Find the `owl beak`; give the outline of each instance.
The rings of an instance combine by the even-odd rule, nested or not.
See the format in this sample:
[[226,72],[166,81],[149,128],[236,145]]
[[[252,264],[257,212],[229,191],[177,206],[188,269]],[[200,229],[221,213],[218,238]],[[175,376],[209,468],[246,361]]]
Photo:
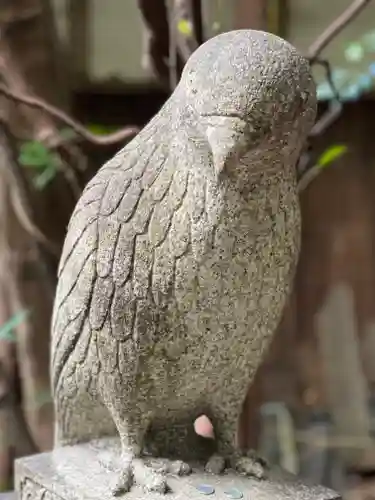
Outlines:
[[247,125],[245,121],[236,117],[211,116],[206,124],[206,136],[212,153],[213,165],[218,178],[229,164],[237,159],[246,151],[247,141],[246,133]]

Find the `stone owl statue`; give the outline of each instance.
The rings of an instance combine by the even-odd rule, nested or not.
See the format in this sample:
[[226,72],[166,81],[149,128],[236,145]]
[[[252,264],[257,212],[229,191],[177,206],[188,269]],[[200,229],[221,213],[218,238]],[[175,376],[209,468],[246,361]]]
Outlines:
[[118,433],[122,448],[121,471],[114,493],[128,492],[135,481],[149,491],[167,492],[167,470],[183,474],[191,472],[186,460],[172,461],[160,468],[143,453],[148,430],[159,425],[173,431],[170,444],[179,439],[177,422],[186,419],[192,425],[195,417],[207,414],[215,425],[216,447],[205,468],[218,474],[228,466],[260,478],[264,476],[264,463],[254,455],[241,453],[236,442],[237,426],[243,400],[275,332],[291,287],[300,246],[300,215],[296,178],[296,163],[316,115],[316,93],[308,61],[283,39],[261,31],[239,30],[217,35],[197,49],[186,64],[179,84],[161,110],[130,143],[105,164],[87,185],[71,217],[60,263],[52,326],[52,382],[56,413],[56,447]]

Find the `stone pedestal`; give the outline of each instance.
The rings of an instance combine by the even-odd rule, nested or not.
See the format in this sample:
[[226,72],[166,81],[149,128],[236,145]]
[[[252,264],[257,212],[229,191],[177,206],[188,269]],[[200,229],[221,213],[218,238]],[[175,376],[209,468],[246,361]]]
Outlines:
[[[17,460],[15,467],[15,483],[19,500],[114,500],[110,490],[116,482],[119,467],[120,447],[117,439],[101,439],[87,444],[61,448],[50,453],[45,453]],[[309,485],[278,469],[272,470],[269,481],[261,481],[247,478],[231,472],[221,476],[212,476],[197,468],[190,476],[181,478],[169,477],[169,484],[172,490],[164,498],[168,500],[202,500],[208,496],[212,500],[227,500],[239,498],[238,493],[245,500],[330,500],[341,498],[336,492],[321,486]],[[163,498],[160,494],[146,493],[136,485],[129,493],[122,497],[127,500],[159,500]],[[213,488],[214,492],[207,496],[200,490],[202,485],[208,485],[207,491]]]

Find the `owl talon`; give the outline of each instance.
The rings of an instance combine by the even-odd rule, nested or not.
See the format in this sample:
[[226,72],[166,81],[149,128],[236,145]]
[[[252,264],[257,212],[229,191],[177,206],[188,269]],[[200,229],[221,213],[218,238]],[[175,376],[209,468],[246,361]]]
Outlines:
[[192,470],[189,464],[180,460],[158,459],[151,458],[147,462],[147,466],[152,467],[154,471],[165,474],[169,474],[177,476],[186,476],[191,474]]
[[165,470],[159,466],[152,466],[148,465],[141,459],[134,459],[131,463],[127,463],[122,470],[118,481],[115,487],[112,491],[113,496],[119,496],[128,492],[129,492],[134,483],[140,485],[145,491],[163,494],[167,493],[168,487],[165,472]]
[[186,463],[182,461],[178,460],[174,461],[170,461],[168,465],[168,472],[171,474],[179,476],[186,476],[191,474],[192,470],[190,466]]
[[267,461],[262,457],[261,457],[253,450],[249,450],[244,454],[233,456],[231,460],[231,465],[235,470],[241,474],[248,476],[253,477],[260,480],[266,479],[268,474],[268,470],[269,466]]
[[205,469],[206,472],[214,474],[219,474],[223,473],[226,467],[226,461],[224,457],[220,455],[216,454],[211,456],[206,464]]
[[130,463],[124,466],[120,474],[117,482],[115,486],[112,491],[112,495],[117,497],[129,492],[134,482],[133,471]]
[[167,483],[165,471],[157,467],[147,465],[142,459],[135,459],[133,462],[133,466],[135,482],[143,487],[147,491],[157,492],[162,494],[166,493],[168,488]]
[[205,467],[205,471],[214,474],[220,474],[224,472],[226,468],[226,464],[228,461],[232,468],[241,474],[261,480],[267,478],[268,462],[263,458],[258,456],[253,450],[250,450],[244,454],[236,454],[230,457],[229,456],[227,461],[222,455],[212,455],[207,463]]

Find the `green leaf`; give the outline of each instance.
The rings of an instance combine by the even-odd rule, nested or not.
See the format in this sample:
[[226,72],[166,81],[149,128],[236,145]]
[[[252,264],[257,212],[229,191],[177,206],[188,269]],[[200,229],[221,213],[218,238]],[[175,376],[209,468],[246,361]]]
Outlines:
[[5,340],[9,341],[14,342],[16,339],[14,331],[20,324],[22,324],[30,312],[27,310],[23,310],[17,313],[4,324],[0,328],[0,340]]
[[41,190],[45,188],[53,179],[56,175],[58,170],[57,167],[57,163],[54,162],[49,164],[47,168],[45,168],[43,172],[33,179],[33,183],[36,189]]
[[35,177],[33,181],[35,188],[39,190],[43,189],[55,176],[58,170],[59,165],[61,161],[59,156],[51,151],[43,144],[37,141],[30,141],[22,144],[20,148],[19,163],[24,166],[31,167],[40,171],[40,174]]
[[114,132],[119,129],[119,127],[102,125],[98,124],[89,124],[88,123],[87,128],[91,133],[98,135],[107,135]]
[[20,148],[20,153],[18,159],[19,163],[24,166],[32,167],[37,168],[43,168],[48,162],[49,158],[51,154],[47,148],[40,142],[36,141],[29,141],[22,144]]
[[317,162],[317,165],[321,168],[323,168],[339,158],[348,151],[348,147],[344,145],[334,145],[329,148],[325,151],[323,153],[320,157]]
[[192,27],[190,22],[184,19],[180,19],[177,25],[178,31],[183,34],[183,35],[188,36],[192,34]]

